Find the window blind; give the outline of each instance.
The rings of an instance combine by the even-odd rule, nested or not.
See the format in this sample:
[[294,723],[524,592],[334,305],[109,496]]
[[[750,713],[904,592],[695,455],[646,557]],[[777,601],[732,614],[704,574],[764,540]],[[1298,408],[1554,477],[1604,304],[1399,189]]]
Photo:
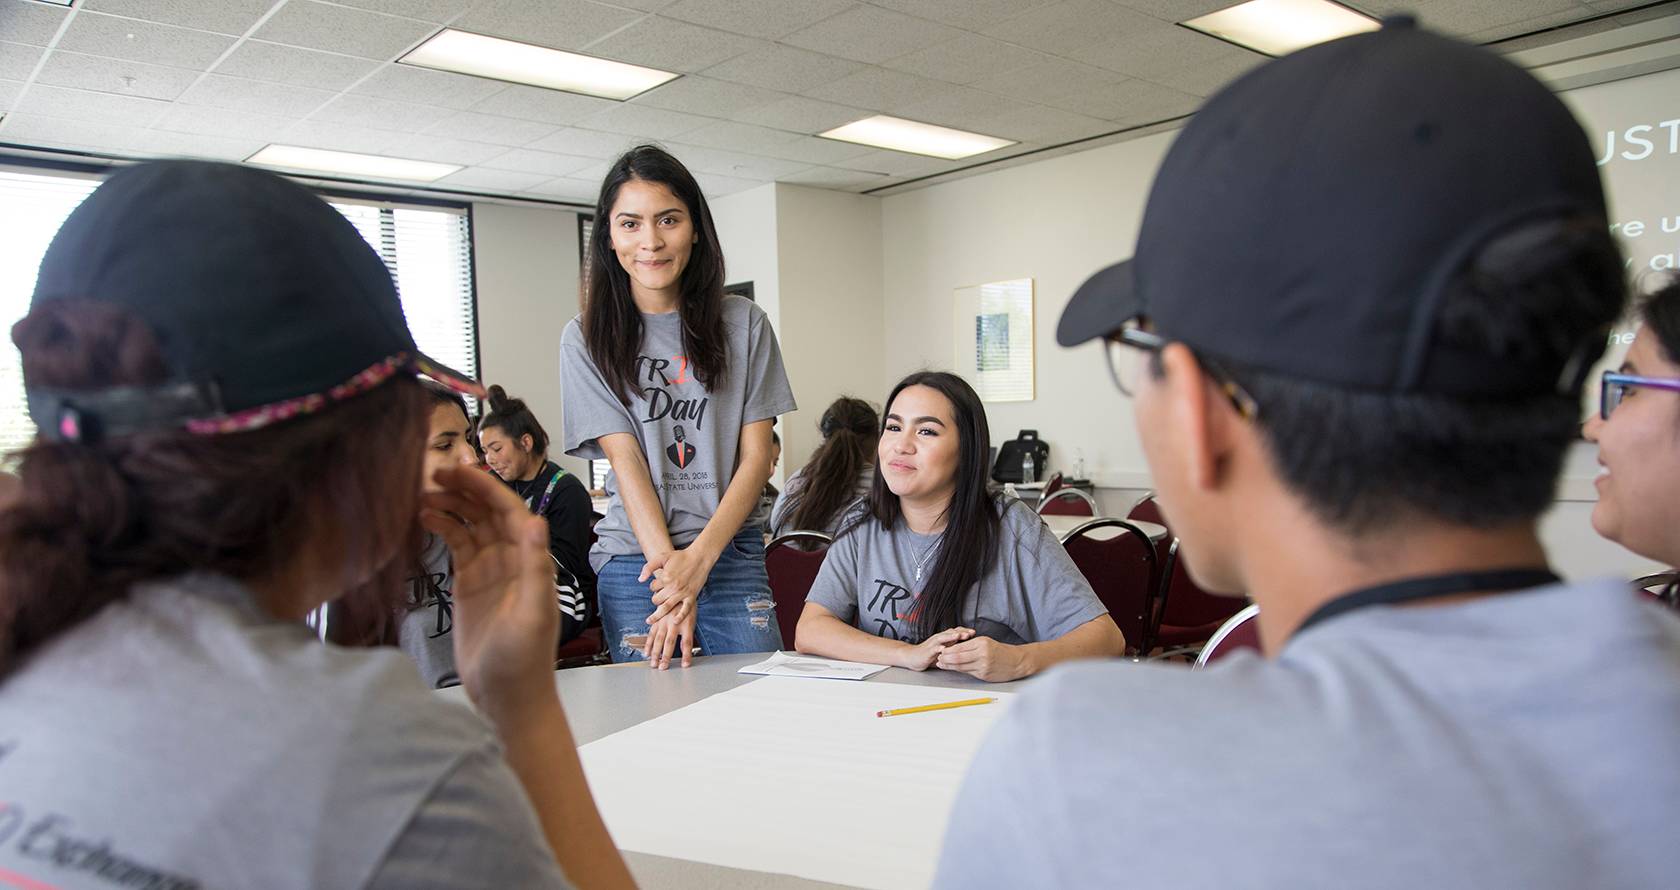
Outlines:
[[[406,319],[420,349],[437,360],[476,378],[478,367],[470,224],[465,208],[433,207],[333,198],[328,202],[348,219],[384,261],[398,287]],[[27,313],[39,264],[52,238],[66,218],[99,183],[100,177],[56,172],[0,171],[0,277],[0,324],[7,330]],[[13,453],[32,442],[36,430],[28,418],[19,353],[8,337],[0,351],[0,462],[10,465]]]
[[[590,255],[589,246],[593,231],[594,217],[590,215],[579,215],[579,263],[581,287],[580,292],[586,300],[587,295]],[[591,490],[605,490],[610,464],[605,460],[590,460],[591,486]]]

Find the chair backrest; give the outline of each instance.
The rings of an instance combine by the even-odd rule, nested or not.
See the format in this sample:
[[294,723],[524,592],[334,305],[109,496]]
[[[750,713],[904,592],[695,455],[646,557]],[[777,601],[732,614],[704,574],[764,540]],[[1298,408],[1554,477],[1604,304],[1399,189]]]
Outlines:
[[1138,651],[1145,634],[1154,594],[1159,584],[1155,549],[1147,535],[1129,522],[1112,518],[1101,518],[1082,523],[1061,538],[1062,545],[1120,628],[1126,640],[1128,651]]
[[1634,579],[1631,583],[1635,588],[1668,606],[1680,609],[1680,572],[1668,571],[1653,574]]
[[817,576],[832,540],[831,536],[817,531],[793,531],[777,537],[766,546],[765,563],[784,647],[791,650],[794,645],[796,627],[808,593]]
[[1208,640],[1197,657],[1193,667],[1199,669],[1233,652],[1243,649],[1261,650],[1257,618],[1259,607],[1255,604],[1250,604],[1228,619]]
[[1077,489],[1063,487],[1041,499],[1036,511],[1041,515],[1054,515],[1097,516],[1096,502],[1086,493]]
[[1127,514],[1126,518],[1159,524],[1165,526],[1166,524],[1157,504],[1153,491],[1149,491],[1133,504]]
[[1064,487],[1064,477],[1062,472],[1058,471],[1052,475],[1046,483],[1041,494],[1041,499],[1048,497]]
[[1193,581],[1182,564],[1179,554],[1179,541],[1173,537],[1167,549],[1167,554],[1162,566],[1165,583],[1156,620],[1157,630],[1162,627],[1189,628],[1220,624],[1242,609],[1245,601],[1242,597],[1217,595],[1206,592]]

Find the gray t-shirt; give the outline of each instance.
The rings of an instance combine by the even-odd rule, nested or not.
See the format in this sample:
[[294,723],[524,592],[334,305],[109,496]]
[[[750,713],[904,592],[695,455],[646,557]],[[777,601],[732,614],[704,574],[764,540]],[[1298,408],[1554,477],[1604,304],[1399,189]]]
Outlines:
[[787,480],[786,486],[776,501],[770,517],[770,531],[777,535],[793,531],[819,531],[832,536],[836,534],[852,503],[869,495],[874,477],[874,464],[865,464],[854,483],[852,498],[838,509],[825,526],[815,529],[796,529],[788,524],[791,520],[791,498],[803,492],[808,482],[806,472],[810,466],[803,467]]
[[566,887],[529,803],[487,726],[470,710],[438,698],[421,684],[412,665],[395,650],[351,650],[319,642],[302,622],[283,622],[259,611],[246,589],[222,577],[193,575],[168,584],[146,584],[37,652],[0,684],[0,872],[59,888],[345,888]]
[[[962,608],[962,624],[1005,644],[1035,643],[1058,638],[1107,611],[1058,541],[1036,514],[1017,500],[1000,498],[995,502],[1003,512],[997,558],[981,578]],[[869,517],[833,542],[806,599],[866,632],[896,640],[918,643],[916,601],[937,560],[938,535],[920,535],[910,531],[902,521],[891,532]],[[916,566],[922,566],[922,581],[916,581]]]
[[460,682],[455,667],[452,628],[452,592],[453,584],[451,555],[442,537],[428,533],[421,558],[422,575],[409,579],[409,609],[401,615],[398,626],[398,646],[415,664],[423,683],[433,689],[456,685]]
[[[604,459],[597,438],[618,432],[634,435],[641,443],[674,547],[691,544],[713,516],[734,474],[742,426],[790,412],[796,408],[774,333],[763,310],[743,297],[727,296],[722,304],[729,372],[709,391],[696,380],[683,353],[680,314],[642,314],[643,332],[635,378],[640,389],[626,407],[610,389],[587,351],[579,318],[566,326],[561,343],[564,451],[577,458]],[[612,556],[641,554],[619,494],[615,472],[605,482],[610,506],[595,528],[598,539],[589,556],[596,571]],[[762,525],[765,519],[760,508],[742,526]]]
[[996,725],[972,765],[953,811],[935,886],[955,890],[978,886],[1113,887],[1119,881],[1140,886],[1282,888],[1646,888],[1675,886],[1680,877],[1680,768],[1680,618],[1638,599],[1622,582],[1603,581],[1507,594],[1438,607],[1368,607],[1317,624],[1292,639],[1274,663],[1240,652],[1199,673],[1172,666],[1090,663],[1054,669],[1030,686]]

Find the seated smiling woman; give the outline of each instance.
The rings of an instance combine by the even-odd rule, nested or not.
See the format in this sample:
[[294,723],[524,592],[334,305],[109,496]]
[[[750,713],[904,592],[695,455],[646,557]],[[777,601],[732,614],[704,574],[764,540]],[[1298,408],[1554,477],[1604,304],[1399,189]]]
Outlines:
[[1680,566],[1680,446],[1680,277],[1675,278],[1640,305],[1641,326],[1621,368],[1603,373],[1600,411],[1589,420],[1583,431],[1586,438],[1597,445],[1602,472],[1596,481],[1599,497],[1591,518],[1598,533],[1638,554],[1670,566]]
[[847,516],[810,592],[796,630],[796,647],[801,652],[921,671],[933,667],[963,672],[988,681],[1012,681],[1069,659],[1122,655],[1123,635],[1058,542],[1033,511],[1017,500],[996,495],[987,488],[986,459],[991,438],[983,406],[973,389],[957,375],[922,371],[905,378],[889,395],[871,494]]

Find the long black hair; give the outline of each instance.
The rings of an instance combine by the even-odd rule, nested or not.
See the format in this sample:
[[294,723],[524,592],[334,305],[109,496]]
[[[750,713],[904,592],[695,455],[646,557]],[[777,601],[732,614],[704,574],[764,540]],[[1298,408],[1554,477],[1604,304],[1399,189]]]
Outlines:
[[542,426],[523,400],[509,397],[504,388],[499,385],[491,385],[488,390],[488,411],[479,423],[479,430],[494,428],[500,430],[516,443],[521,442],[523,436],[529,435],[532,439],[531,454],[546,456],[549,438]]
[[587,291],[582,323],[585,345],[611,391],[626,405],[639,390],[636,379],[636,364],[643,333],[642,319],[632,297],[630,280],[612,247],[612,211],[624,183],[637,180],[664,185],[687,207],[696,238],[681,276],[678,310],[681,319],[683,348],[696,379],[709,390],[723,378],[727,370],[726,336],[723,320],[724,259],[709,207],[694,177],[675,157],[655,145],[640,145],[620,156],[610,169],[599,193],[589,247]]
[[[989,425],[980,397],[964,379],[951,373],[923,371],[907,376],[893,388],[885,404],[889,414],[899,393],[912,386],[926,386],[942,394],[951,404],[959,447],[955,489],[944,514],[945,528],[937,545],[939,552],[925,588],[920,592],[914,610],[919,640],[959,624],[966,598],[996,557],[1001,533],[1000,507],[988,483]],[[877,462],[867,508],[843,533],[872,518],[890,532],[903,520],[899,498],[890,490]]]
[[852,499],[858,477],[874,460],[874,449],[880,433],[879,420],[873,407],[863,400],[843,395],[830,405],[820,419],[819,428],[824,440],[812,455],[803,472],[801,488],[787,492],[786,522],[792,529],[824,529]]
[[1644,325],[1655,337],[1665,358],[1672,363],[1680,363],[1680,274],[1669,275],[1666,282],[1642,300],[1639,305],[1639,316]]

